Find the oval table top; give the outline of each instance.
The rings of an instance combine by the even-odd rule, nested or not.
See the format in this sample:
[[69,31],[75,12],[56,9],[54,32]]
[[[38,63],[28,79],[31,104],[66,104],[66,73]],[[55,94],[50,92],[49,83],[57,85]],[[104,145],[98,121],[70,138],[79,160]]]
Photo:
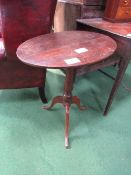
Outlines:
[[21,44],[18,48],[16,53],[19,59],[24,63],[28,65],[37,67],[54,68],[61,68],[80,67],[86,65],[94,64],[94,63],[103,61],[104,60],[114,53],[114,50],[115,52],[117,46],[115,41],[109,37],[102,34],[98,33],[83,31],[66,31],[64,32],[56,33],[52,33],[38,36],[28,40]]

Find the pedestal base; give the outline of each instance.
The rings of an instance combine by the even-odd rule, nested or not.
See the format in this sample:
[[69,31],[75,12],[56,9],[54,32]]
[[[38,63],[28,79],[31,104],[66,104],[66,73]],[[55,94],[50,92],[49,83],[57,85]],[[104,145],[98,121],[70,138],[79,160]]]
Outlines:
[[54,97],[50,106],[44,106],[43,109],[50,110],[55,104],[59,103],[63,105],[65,107],[66,115],[65,132],[65,147],[68,148],[69,146],[69,122],[70,108],[71,104],[73,104],[77,105],[77,106],[80,110],[84,110],[88,108],[84,106],[81,106],[80,103],[80,99],[76,96],[72,96],[73,83],[75,78],[75,70],[72,68],[68,69],[67,68],[65,81],[64,88],[64,95],[62,96],[58,96]]
[[54,97],[50,106],[44,106],[43,109],[50,110],[55,104],[59,103],[63,105],[65,107],[66,115],[65,131],[65,147],[68,148],[69,146],[69,122],[70,108],[71,104],[73,104],[78,105],[76,106],[80,109],[78,110],[85,110],[88,108],[85,106],[80,105],[80,100],[77,96],[73,96],[70,98],[66,97],[65,99],[65,96],[57,96],[55,97]]

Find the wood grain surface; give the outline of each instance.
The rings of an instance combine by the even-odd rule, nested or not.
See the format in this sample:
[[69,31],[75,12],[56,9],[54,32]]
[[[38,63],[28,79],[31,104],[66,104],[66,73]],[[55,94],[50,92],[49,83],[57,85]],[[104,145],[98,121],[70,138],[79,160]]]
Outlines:
[[[109,37],[102,34],[92,32],[80,31],[67,31],[65,32],[55,33],[43,35],[28,40],[19,46],[17,50],[17,55],[20,60],[26,64],[33,66],[39,67],[56,68],[78,67],[85,65],[93,64],[94,63],[99,62],[107,58],[111,55],[113,54],[117,47],[115,41]],[[76,58],[80,61],[72,64],[67,64],[65,60],[69,60],[73,58]],[[80,48],[84,48],[88,50],[88,51],[81,53],[76,53],[75,50]]]

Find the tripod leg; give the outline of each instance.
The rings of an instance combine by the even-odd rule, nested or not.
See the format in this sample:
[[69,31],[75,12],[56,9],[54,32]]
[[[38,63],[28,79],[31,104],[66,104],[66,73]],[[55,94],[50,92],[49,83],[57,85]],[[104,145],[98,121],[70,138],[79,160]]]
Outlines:
[[81,110],[85,110],[89,107],[83,106],[81,106],[80,101],[80,100],[77,96],[73,96],[72,99],[72,104],[76,104],[80,111]]
[[54,97],[50,106],[45,106],[42,108],[48,110],[51,109],[55,104],[59,103],[63,103],[63,97],[61,96],[58,96]]
[[68,139],[69,135],[69,114],[70,106],[67,102],[65,105],[66,113],[66,117],[65,130],[65,147],[68,148],[69,146],[69,137]]

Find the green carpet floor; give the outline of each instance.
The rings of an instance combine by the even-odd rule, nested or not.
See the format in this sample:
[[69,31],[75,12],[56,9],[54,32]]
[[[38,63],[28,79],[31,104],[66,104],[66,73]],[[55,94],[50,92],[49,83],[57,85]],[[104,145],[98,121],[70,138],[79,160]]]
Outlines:
[[[94,72],[87,75],[85,75],[76,79],[73,92],[74,95],[78,95],[81,99],[82,103],[90,106],[89,110],[80,112],[73,104],[71,109],[70,126],[70,142],[71,148],[66,150],[64,147],[64,122],[65,124],[64,108],[59,104],[54,107],[51,111],[42,110],[42,103],[39,98],[37,89],[5,90],[0,90],[0,175],[117,175],[115,174],[124,175],[131,175],[131,93],[124,89],[122,84],[114,100],[111,108],[107,117],[103,117],[102,113],[108,97],[113,81],[102,74],[98,72]],[[58,70],[48,70],[46,87],[46,91],[49,102],[50,103],[53,96],[61,95],[63,91],[64,74]],[[124,82],[131,88],[131,64],[130,64],[124,78]],[[108,68],[107,71],[115,74],[114,68]]]

